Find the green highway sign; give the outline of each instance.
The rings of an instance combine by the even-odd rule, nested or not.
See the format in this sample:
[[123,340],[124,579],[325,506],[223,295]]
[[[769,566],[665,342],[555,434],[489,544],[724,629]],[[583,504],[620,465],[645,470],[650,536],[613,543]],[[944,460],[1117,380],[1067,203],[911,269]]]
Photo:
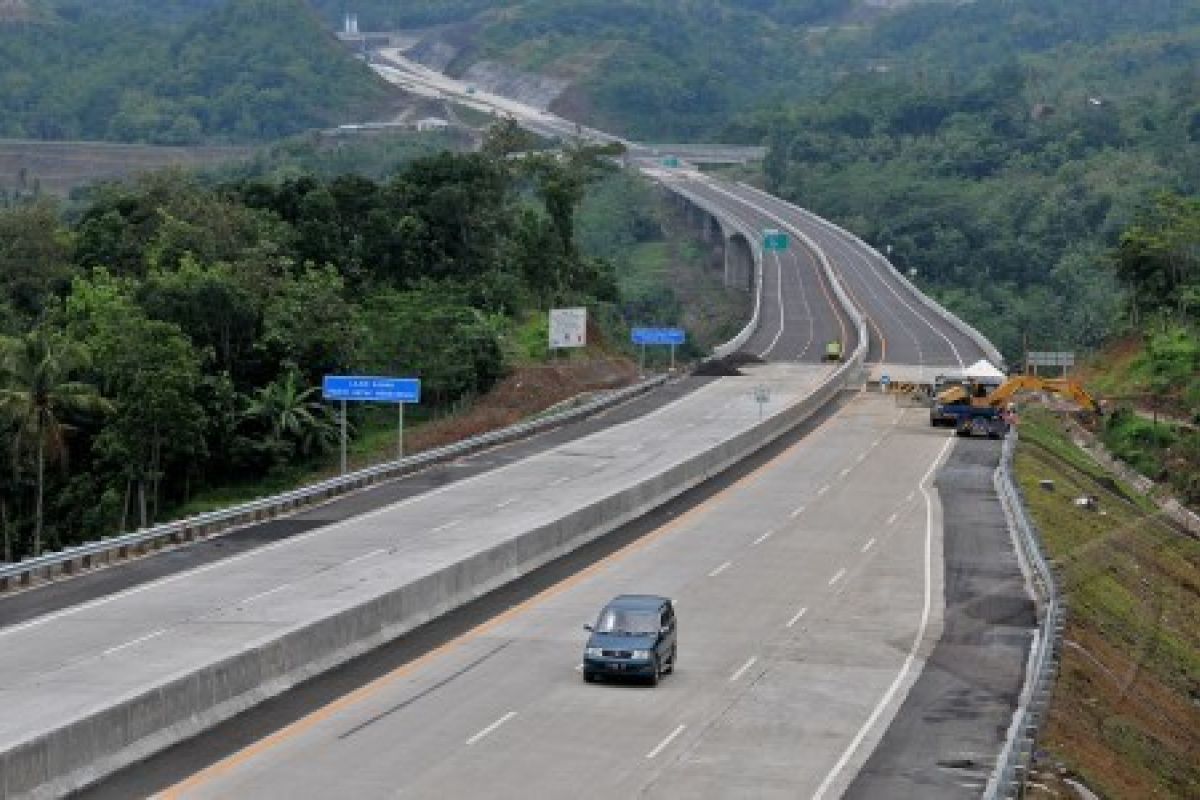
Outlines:
[[787,234],[775,229],[765,229],[763,236],[763,249],[769,251],[783,251],[788,249],[789,243],[789,238]]

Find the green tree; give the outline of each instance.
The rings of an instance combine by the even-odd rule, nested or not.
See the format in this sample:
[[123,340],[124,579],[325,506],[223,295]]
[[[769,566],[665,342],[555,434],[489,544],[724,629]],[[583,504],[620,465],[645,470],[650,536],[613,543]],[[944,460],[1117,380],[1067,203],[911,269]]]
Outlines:
[[0,345],[0,410],[12,420],[15,430],[14,457],[19,460],[23,454],[31,453],[34,463],[36,493],[35,497],[33,555],[40,555],[43,538],[45,470],[47,463],[62,462],[66,455],[65,434],[69,430],[64,417],[77,412],[103,412],[111,409],[111,405],[90,384],[73,380],[89,363],[87,351],[77,344],[54,335],[44,328],[39,328],[20,338],[4,340]]
[[244,413],[244,418],[265,428],[274,443],[284,445],[302,457],[322,454],[329,451],[337,439],[337,426],[330,407],[320,400],[320,386],[303,387],[298,371],[290,369],[275,381],[255,391]]

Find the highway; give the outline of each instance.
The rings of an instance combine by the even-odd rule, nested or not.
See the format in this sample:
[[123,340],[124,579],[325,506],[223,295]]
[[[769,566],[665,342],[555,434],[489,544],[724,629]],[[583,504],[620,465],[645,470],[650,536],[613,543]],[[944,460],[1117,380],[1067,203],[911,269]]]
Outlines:
[[[889,398],[864,394],[819,429],[725,491],[599,563],[452,641],[216,764],[184,777],[163,797],[460,797],[762,797],[837,796],[853,776],[940,631],[940,508],[929,481],[951,442],[926,426],[919,411],[897,409]],[[581,628],[611,595],[634,591],[673,596],[681,622],[679,668],[656,688],[584,683],[576,669],[586,635]]]
[[[169,797],[563,797],[837,797],[856,784],[858,796],[894,796],[894,775],[873,769],[869,791],[855,783],[916,683],[948,620],[943,582],[958,567],[944,559],[943,507],[936,488],[939,467],[961,450],[945,432],[929,428],[924,409],[904,409],[890,396],[856,393],[842,411],[727,488],[602,559],[363,685],[309,709],[230,754],[187,744],[150,771],[128,770],[95,788],[95,797],[137,796],[151,788]],[[868,320],[870,367],[901,380],[920,380],[985,357],[989,348],[928,307],[871,249],[804,211],[746,186],[711,179],[690,170],[655,171],[656,179],[696,196],[751,232],[776,227],[794,235],[788,251],[765,253],[759,325],[742,350],[768,362],[700,387],[656,411],[486,472],[230,556],[0,627],[0,753],[125,697],[297,631],[313,619],[340,619],[469,558],[481,558],[619,492],[633,492],[699,453],[725,446],[809,395],[834,369],[819,363],[826,341],[858,342],[823,264]],[[679,668],[656,688],[584,684],[577,669],[588,623],[607,599],[621,592],[660,593],[675,599],[680,621]],[[516,116],[546,132],[587,131],[541,111],[467,89],[444,77],[389,65],[397,83]],[[981,736],[950,728],[923,746],[935,754],[954,737],[975,742],[986,764],[1014,698],[1000,691],[995,709],[958,722]],[[1003,576],[1019,606],[1019,570],[993,525],[987,561],[970,568]],[[1020,683],[1023,618],[1018,614],[1001,680],[1004,687]],[[456,589],[481,596],[498,584],[464,574]],[[977,680],[958,666],[966,650],[941,665],[969,686]],[[975,796],[973,784],[944,787],[943,797]],[[931,687],[928,703],[944,702],[940,688]],[[919,723],[925,707],[904,711]],[[978,443],[985,461],[994,444]],[[978,593],[995,590],[980,578]]]
[[682,182],[688,192],[700,195],[732,216],[758,229],[775,228],[805,235],[826,254],[852,300],[867,318],[870,338],[867,362],[901,375],[907,380],[931,380],[940,368],[961,368],[989,356],[978,343],[934,313],[920,301],[878,254],[826,221],[787,202],[745,185],[729,183],[693,172],[663,181],[669,185]]

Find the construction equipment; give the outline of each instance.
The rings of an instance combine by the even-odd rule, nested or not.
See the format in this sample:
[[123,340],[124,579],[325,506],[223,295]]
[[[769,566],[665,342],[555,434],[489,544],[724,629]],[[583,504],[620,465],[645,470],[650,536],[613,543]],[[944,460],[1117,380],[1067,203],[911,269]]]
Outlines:
[[1097,414],[1101,413],[1101,406],[1078,382],[1070,379],[1051,379],[1025,375],[1011,377],[994,389],[987,384],[972,382],[955,383],[937,393],[930,417],[933,426],[949,420],[959,435],[986,435],[995,439],[1003,436],[1008,430],[1008,406],[1013,397],[1021,391],[1036,391],[1049,392],[1069,398],[1085,410]]

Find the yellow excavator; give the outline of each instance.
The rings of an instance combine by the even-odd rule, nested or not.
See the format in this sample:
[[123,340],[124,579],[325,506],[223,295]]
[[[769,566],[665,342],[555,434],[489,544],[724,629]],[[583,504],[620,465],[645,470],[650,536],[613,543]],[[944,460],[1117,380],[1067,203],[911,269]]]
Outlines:
[[1068,398],[1085,410],[1097,414],[1102,412],[1099,402],[1075,380],[1063,378],[1053,379],[1027,375],[1009,377],[1005,382],[990,391],[986,384],[969,383],[952,385],[937,394],[931,414],[931,425],[937,425],[939,421],[950,421],[959,435],[985,435],[995,438],[1003,436],[1007,431],[1006,407],[1014,396],[1021,391],[1040,391],[1049,392]]

